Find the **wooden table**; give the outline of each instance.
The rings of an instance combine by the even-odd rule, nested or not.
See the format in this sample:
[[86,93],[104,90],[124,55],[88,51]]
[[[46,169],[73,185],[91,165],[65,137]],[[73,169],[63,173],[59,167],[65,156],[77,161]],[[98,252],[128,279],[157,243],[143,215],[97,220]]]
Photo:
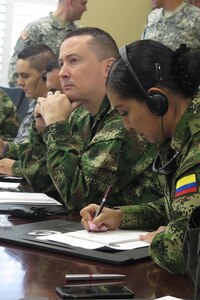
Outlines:
[[[1,243],[0,250],[0,300],[17,300],[24,297],[46,297],[50,300],[61,299],[57,295],[55,291],[56,286],[61,286],[65,284],[65,273],[119,273],[126,274],[126,278],[124,282],[120,282],[135,292],[135,298],[142,299],[146,298],[153,299],[167,295],[182,298],[192,299],[193,292],[193,288],[186,276],[176,276],[154,265],[150,259],[146,259],[142,261],[133,264],[122,266],[117,266],[80,259],[59,254],[49,253],[44,251]],[[15,225],[27,222],[7,215],[0,215],[0,226],[7,224]],[[64,218],[68,220],[72,218],[70,216]]]

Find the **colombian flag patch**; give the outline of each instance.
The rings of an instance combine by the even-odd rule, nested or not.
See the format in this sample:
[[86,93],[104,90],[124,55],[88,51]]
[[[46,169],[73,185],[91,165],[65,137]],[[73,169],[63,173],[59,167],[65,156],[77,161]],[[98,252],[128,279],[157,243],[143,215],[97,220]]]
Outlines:
[[196,179],[196,175],[195,174],[191,174],[191,175],[186,176],[178,180],[176,184],[176,188],[175,197],[177,197],[191,193],[194,193],[198,191],[197,183]]

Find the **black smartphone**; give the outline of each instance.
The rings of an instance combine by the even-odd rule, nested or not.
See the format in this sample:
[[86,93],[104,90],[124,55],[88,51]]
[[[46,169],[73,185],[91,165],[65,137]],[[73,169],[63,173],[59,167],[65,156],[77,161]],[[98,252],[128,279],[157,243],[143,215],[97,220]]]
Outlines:
[[62,298],[67,299],[116,299],[133,298],[134,296],[134,292],[129,289],[125,286],[121,285],[94,285],[84,286],[76,285],[78,286],[73,285],[73,286],[56,287],[56,291]]

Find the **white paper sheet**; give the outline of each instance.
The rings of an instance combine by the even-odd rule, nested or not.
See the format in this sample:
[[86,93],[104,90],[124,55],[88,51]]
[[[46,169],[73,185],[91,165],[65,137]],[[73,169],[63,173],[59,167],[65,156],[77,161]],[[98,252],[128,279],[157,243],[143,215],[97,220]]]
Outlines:
[[73,232],[54,234],[49,236],[38,237],[38,239],[43,240],[49,240],[58,242],[70,245],[77,247],[81,247],[87,249],[97,249],[103,247],[107,247],[119,250],[126,250],[139,248],[144,247],[148,247],[149,244],[138,239],[140,234],[147,234],[143,231],[127,230],[121,230],[117,229],[117,230],[108,231],[104,232],[90,232],[90,233],[86,230],[81,230]]
[[156,300],[183,300],[183,299],[170,296],[166,296],[161,298],[156,298]]
[[21,184],[17,182],[0,182],[0,189],[5,189],[3,188],[7,189],[12,188],[10,189],[15,189]]
[[50,197],[43,193],[39,193],[17,192],[0,192],[0,204],[25,204],[50,205],[61,205],[61,203],[54,199]]

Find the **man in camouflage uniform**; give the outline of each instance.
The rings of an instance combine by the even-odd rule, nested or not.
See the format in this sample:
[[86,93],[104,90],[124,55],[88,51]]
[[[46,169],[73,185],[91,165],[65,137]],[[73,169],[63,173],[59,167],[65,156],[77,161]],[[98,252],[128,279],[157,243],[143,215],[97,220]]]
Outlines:
[[159,42],[169,47],[174,50],[177,49],[180,44],[185,43],[189,47],[193,49],[200,47],[200,9],[192,5],[187,3],[182,0],[177,1],[171,0],[152,0],[152,4],[154,9],[149,15],[141,39],[151,39]]
[[87,10],[87,0],[59,0],[57,8],[55,12],[49,14],[49,16],[43,17],[27,25],[21,34],[15,46],[13,54],[10,61],[8,73],[8,84],[11,86],[16,86],[17,84],[16,62],[18,53],[24,48],[31,45],[35,45],[40,43],[45,44],[50,47],[55,54],[58,54],[60,46],[65,37],[67,33],[79,27],[79,24],[73,21],[80,20],[83,12]]
[[[46,84],[42,77],[42,75],[45,70],[46,65],[49,60],[55,57],[53,51],[47,46],[42,44],[38,44],[33,46],[27,47],[20,51],[17,61],[16,65],[18,76],[18,84],[22,90],[24,90],[27,99],[36,99],[40,96],[46,96],[48,91]],[[6,142],[0,138],[0,155],[4,157],[0,162],[0,173],[9,175],[22,176],[22,172],[20,164],[18,160],[18,152],[19,144],[23,143],[28,138],[29,132],[30,127],[34,118],[33,114],[35,106],[36,100],[30,100],[29,108],[26,115],[23,120],[21,124],[16,137],[13,142]]]
[[[70,210],[78,211],[85,205],[95,200],[98,204],[108,186],[113,184],[113,191],[110,197],[108,205],[146,202],[157,199],[160,194],[156,184],[156,178],[151,171],[151,165],[156,153],[155,147],[151,145],[142,137],[134,132],[125,131],[122,120],[118,113],[112,109],[106,95],[105,81],[111,64],[118,55],[118,47],[111,37],[105,32],[99,29],[91,28],[81,28],[70,33],[61,46],[60,55],[60,79],[65,96],[58,91],[54,94],[48,93],[48,98],[39,98],[35,111],[36,121],[31,131],[29,144],[21,144],[20,149],[20,157],[24,175],[35,191],[49,193],[56,188],[60,194],[66,207]],[[41,131],[36,128],[40,127],[45,123],[46,127]],[[77,108],[81,103],[81,107]]]
[[12,141],[16,135],[18,130],[19,124],[19,123],[16,116],[16,110],[12,102],[12,101],[2,89],[0,89],[0,136],[2,139],[6,139],[8,141]]

